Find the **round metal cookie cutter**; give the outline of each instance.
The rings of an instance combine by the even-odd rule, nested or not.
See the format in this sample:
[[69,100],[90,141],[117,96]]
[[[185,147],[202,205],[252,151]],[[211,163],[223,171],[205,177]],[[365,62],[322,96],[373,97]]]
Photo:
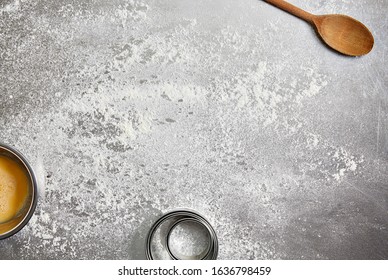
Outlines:
[[[149,260],[154,260],[155,258],[152,248],[152,241],[154,237],[156,231],[164,224],[168,222],[172,223],[168,228],[164,237],[162,236],[165,242],[165,249],[170,257],[174,260],[213,260],[217,259],[218,253],[218,241],[217,236],[215,231],[209,222],[202,216],[196,212],[189,210],[183,209],[169,212],[160,217],[153,225],[148,233],[146,240],[146,258]],[[203,227],[207,231],[209,240],[207,248],[202,252],[195,256],[186,256],[179,254],[173,252],[170,247],[170,240],[171,234],[176,227],[185,222],[196,223]]]

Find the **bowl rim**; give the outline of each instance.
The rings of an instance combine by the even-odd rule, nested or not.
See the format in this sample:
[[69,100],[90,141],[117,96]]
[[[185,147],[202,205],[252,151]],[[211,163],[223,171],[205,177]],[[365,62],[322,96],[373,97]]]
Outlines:
[[32,216],[36,208],[37,202],[37,197],[38,192],[37,187],[37,182],[35,174],[30,164],[23,154],[16,149],[4,143],[0,142],[0,149],[3,149],[7,151],[11,154],[15,156],[21,161],[28,172],[32,185],[32,203],[31,203],[27,213],[24,217],[21,222],[18,223],[15,227],[8,231],[0,235],[0,240],[8,238],[16,234],[28,223]]

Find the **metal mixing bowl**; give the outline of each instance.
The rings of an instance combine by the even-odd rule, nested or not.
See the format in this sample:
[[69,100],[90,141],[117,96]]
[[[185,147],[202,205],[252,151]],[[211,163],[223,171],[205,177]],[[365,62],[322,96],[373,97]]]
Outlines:
[[15,234],[23,228],[28,222],[33,214],[36,206],[37,200],[37,185],[36,178],[32,169],[30,165],[23,155],[19,152],[13,148],[7,145],[0,143],[0,156],[4,156],[9,158],[18,164],[24,170],[26,175],[29,180],[29,184],[28,186],[29,190],[28,195],[26,202],[24,206],[12,219],[0,224],[0,240],[7,238]]

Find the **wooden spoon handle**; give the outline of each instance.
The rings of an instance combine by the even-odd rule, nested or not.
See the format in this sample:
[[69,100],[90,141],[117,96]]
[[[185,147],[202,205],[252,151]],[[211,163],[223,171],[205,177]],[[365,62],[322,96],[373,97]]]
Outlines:
[[316,16],[301,9],[285,1],[281,0],[264,0],[267,2],[277,7],[306,21],[310,23],[312,23],[314,18]]

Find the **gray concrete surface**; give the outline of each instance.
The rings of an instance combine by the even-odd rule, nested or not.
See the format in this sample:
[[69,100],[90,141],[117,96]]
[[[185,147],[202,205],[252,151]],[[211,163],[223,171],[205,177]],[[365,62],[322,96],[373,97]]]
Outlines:
[[219,236],[219,259],[388,259],[388,120],[387,19],[388,1],[347,0],[289,1],[313,13],[341,13],[357,18],[371,29],[375,37],[375,47],[369,55],[359,58],[351,58],[340,55],[325,47],[308,24],[259,0],[111,0],[57,0],[0,0],[0,141],[14,146],[29,158],[36,171],[40,184],[40,200],[35,214],[28,225],[16,235],[0,242],[0,259],[138,259],[144,257],[144,237],[152,222],[164,212],[181,207],[194,209],[209,219]]

